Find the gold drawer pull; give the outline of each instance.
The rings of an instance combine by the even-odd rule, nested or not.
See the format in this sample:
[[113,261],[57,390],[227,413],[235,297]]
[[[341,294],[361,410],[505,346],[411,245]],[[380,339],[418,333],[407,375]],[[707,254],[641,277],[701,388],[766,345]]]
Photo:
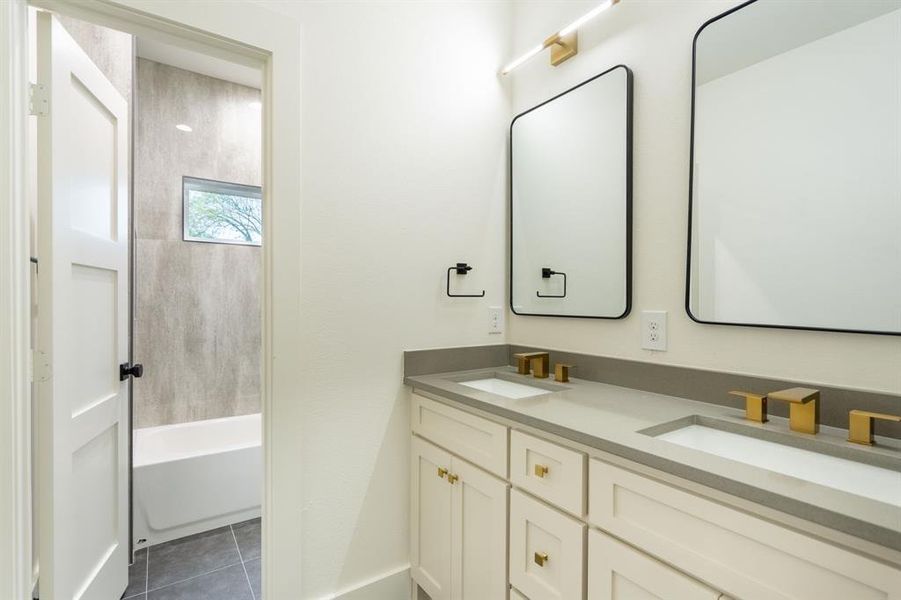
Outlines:
[[549,467],[545,465],[537,464],[534,467],[534,472],[536,477],[543,478],[549,473]]
[[459,479],[458,475],[453,474],[449,474],[447,478],[450,483],[452,484],[456,483]]
[[534,557],[534,562],[539,566],[543,567],[549,559],[547,553],[535,552]]
[[439,477],[444,478],[448,475],[448,470],[445,468],[440,467],[437,469],[437,473]]

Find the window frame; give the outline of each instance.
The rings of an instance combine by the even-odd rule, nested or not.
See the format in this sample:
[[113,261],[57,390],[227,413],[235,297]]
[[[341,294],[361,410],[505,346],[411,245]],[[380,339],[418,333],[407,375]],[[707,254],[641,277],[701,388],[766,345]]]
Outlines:
[[185,175],[182,179],[182,227],[183,241],[193,242],[259,247],[262,246],[262,230],[260,242],[203,238],[191,236],[188,229],[188,198],[189,192],[199,190],[258,199],[260,203],[260,209],[261,219],[263,214],[262,205],[263,198],[262,187],[250,185]]

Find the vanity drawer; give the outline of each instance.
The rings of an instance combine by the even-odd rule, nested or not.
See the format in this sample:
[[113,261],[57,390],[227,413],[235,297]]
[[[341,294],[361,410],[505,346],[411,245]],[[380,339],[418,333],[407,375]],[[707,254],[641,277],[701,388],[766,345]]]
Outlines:
[[595,525],[669,564],[737,598],[777,600],[901,600],[901,571],[737,510],[620,468],[592,459],[589,466],[589,520]]
[[588,534],[588,600],[718,600],[722,597],[720,593],[643,553],[597,530],[591,530]]
[[585,514],[586,496],[585,488],[587,459],[586,455],[513,429],[510,440],[510,466],[512,483],[553,504],[581,518]]
[[538,501],[517,490],[512,490],[510,503],[510,583],[531,600],[579,600],[584,598],[584,558],[586,525]]
[[505,479],[507,478],[508,432],[507,427],[413,393],[411,404],[411,423],[413,432],[425,438],[471,462]]

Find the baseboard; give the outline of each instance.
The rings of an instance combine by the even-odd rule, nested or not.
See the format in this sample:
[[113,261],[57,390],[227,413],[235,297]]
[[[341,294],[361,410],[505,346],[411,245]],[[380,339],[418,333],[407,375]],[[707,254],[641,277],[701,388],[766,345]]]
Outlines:
[[385,573],[374,578],[353,585],[324,598],[321,600],[407,600],[410,596],[410,571],[407,565],[396,570]]

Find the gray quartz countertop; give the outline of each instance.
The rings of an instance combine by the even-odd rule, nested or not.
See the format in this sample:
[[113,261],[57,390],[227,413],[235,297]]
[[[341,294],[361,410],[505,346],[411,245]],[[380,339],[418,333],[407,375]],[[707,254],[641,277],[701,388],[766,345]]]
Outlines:
[[[873,448],[846,442],[847,431],[823,426],[818,435],[812,436],[790,432],[787,419],[772,417],[765,425],[746,421],[742,410],[595,382],[575,379],[563,384],[517,374],[513,368],[492,368],[471,371],[405,377],[405,383],[417,390],[439,396],[457,404],[474,408],[647,466],[901,552],[901,498],[893,505],[683,446],[652,437],[674,422],[712,424],[717,428],[887,468],[896,471],[901,481],[901,442],[881,437]],[[549,393],[520,399],[512,399],[464,386],[459,382],[494,377],[547,389]]]

